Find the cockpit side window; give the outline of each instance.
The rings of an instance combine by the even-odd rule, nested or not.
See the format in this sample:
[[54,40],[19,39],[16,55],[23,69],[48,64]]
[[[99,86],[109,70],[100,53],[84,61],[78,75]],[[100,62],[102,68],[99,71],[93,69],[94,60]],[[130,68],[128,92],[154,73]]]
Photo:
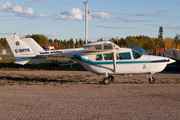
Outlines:
[[96,60],[102,60],[103,59],[102,54],[98,54],[97,56],[96,54]]
[[127,53],[117,53],[116,55],[116,59],[119,60],[130,60],[131,58],[130,52],[125,52]]
[[104,60],[112,60],[112,54],[104,54],[103,57],[104,55]]
[[137,59],[141,57],[142,55],[142,54],[135,50],[132,50],[133,55],[134,59]]

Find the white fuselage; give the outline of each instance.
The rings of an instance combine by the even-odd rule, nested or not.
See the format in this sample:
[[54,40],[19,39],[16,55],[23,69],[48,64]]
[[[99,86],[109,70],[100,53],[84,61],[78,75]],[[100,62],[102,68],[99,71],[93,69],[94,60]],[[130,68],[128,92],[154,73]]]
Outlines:
[[85,44],[83,46],[84,48],[67,49],[46,51],[42,49],[40,45],[35,42],[36,41],[31,38],[26,38],[20,39],[18,36],[14,35],[15,36],[9,35],[11,36],[6,36],[7,41],[16,59],[14,63],[23,65],[27,63],[29,60],[31,63],[35,63],[38,64],[48,56],[57,55],[65,56],[73,58],[85,68],[90,71],[97,74],[106,74],[106,78],[108,74],[121,74],[142,73],[154,73],[162,71],[166,66],[168,64],[175,62],[174,60],[164,57],[155,56],[147,55],[143,55],[140,53],[134,50],[127,48],[121,48],[113,43],[109,41],[103,41]]
[[[107,74],[105,73],[112,74],[124,74],[143,73],[153,73],[160,72],[165,68],[167,64],[174,61],[169,59],[169,58],[157,56],[147,55],[142,55],[136,56],[136,51],[134,54],[134,50],[126,48],[121,48],[120,50],[116,51],[112,51],[94,52],[90,52],[88,53],[84,52],[80,52],[74,55],[74,59],[83,66],[87,70],[97,74]],[[124,58],[117,58],[121,55]],[[98,58],[100,55],[100,59]],[[114,59],[113,57],[114,54]]]

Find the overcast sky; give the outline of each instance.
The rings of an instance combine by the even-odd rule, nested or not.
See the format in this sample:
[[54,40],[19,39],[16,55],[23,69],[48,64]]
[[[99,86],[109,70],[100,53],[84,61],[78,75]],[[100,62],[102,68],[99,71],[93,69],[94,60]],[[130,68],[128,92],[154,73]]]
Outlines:
[[[88,9],[89,13],[88,15],[89,19],[88,26],[88,39],[92,41],[102,38],[107,40],[113,37],[118,38],[126,37],[130,35],[135,36],[143,35],[151,37],[158,37],[159,26],[162,26],[164,31],[163,35],[164,39],[166,37],[174,38],[176,34],[180,34],[180,18],[179,14],[180,8],[180,0],[88,0]],[[19,37],[23,37],[27,34],[43,34],[49,38],[55,38],[63,40],[73,38],[74,40],[80,38],[85,40],[85,5],[82,0],[17,0],[0,0],[0,38],[4,38],[6,34],[7,35],[13,35],[15,32]]]

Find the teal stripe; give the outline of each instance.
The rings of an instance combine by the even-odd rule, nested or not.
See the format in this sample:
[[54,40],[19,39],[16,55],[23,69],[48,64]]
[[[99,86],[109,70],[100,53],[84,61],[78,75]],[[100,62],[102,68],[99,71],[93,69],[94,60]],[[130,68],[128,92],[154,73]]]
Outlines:
[[[156,63],[163,62],[167,62],[167,60],[165,59],[161,60],[157,60],[151,61],[123,61],[119,62],[121,61],[116,62],[116,64],[131,64],[144,63]],[[86,59],[76,55],[74,55],[74,58],[83,62],[84,62],[94,65],[99,65],[102,64],[100,65],[105,64],[113,64],[113,62],[96,62],[90,61]]]

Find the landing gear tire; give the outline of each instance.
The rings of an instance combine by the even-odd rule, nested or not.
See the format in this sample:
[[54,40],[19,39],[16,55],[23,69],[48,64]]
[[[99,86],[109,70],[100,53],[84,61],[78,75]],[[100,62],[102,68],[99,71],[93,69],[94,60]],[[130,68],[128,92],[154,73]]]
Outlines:
[[108,76],[109,80],[113,83],[114,81],[114,77],[112,76]]
[[156,78],[153,77],[149,78],[149,82],[150,84],[154,84],[155,83],[155,79]]
[[109,85],[110,83],[110,79],[109,78],[105,78],[104,77],[103,82],[105,85]]

